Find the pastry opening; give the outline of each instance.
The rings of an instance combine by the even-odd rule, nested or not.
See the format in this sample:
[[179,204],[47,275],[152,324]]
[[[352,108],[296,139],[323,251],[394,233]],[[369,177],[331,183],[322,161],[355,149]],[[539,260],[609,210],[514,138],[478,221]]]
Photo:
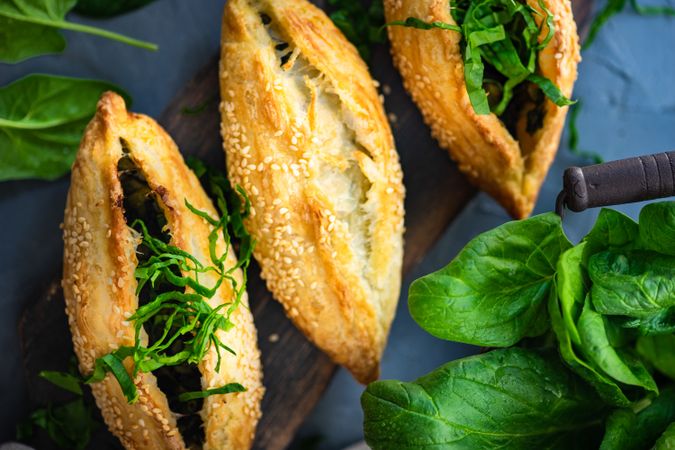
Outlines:
[[[143,230],[135,222],[142,220],[150,235],[168,244],[171,239],[160,197],[149,185],[144,175],[133,159],[129,144],[121,138],[123,154],[117,164],[118,176],[124,193],[123,202],[124,215],[127,224],[140,234]],[[200,413],[203,407],[203,398],[186,401],[181,401],[177,398],[183,393],[202,390],[201,373],[196,365],[184,363],[179,365],[166,365],[152,371],[162,392],[166,395],[170,408],[176,417],[178,427],[187,448],[195,450],[202,449],[205,437],[203,420]],[[139,308],[147,304],[161,294],[177,290],[175,286],[160,279],[154,286],[150,283],[146,283],[138,294]],[[145,323],[144,329],[148,336],[148,346],[159,340],[166,331],[165,326],[169,317],[169,310],[164,310]],[[175,355],[184,350],[186,337],[182,335],[177,338],[165,353]],[[151,252],[142,241],[135,250],[139,264],[148,260]],[[175,322],[169,331],[170,335],[177,332],[180,324]],[[174,275],[181,276],[177,269],[173,268]]]
[[[282,85],[292,98],[302,99],[302,111],[297,114],[305,116],[313,136],[312,142],[322,150],[311,153],[317,168],[315,172],[323,175],[314,180],[315,185],[333,205],[336,221],[345,225],[351,236],[351,248],[354,253],[354,260],[362,265],[361,273],[366,284],[372,287],[371,276],[367,271],[372,250],[371,241],[373,223],[371,203],[368,196],[373,184],[363,172],[355,155],[361,153],[372,159],[372,155],[365,145],[359,142],[354,126],[355,119],[346,111],[338,94],[331,83],[322,72],[309,62],[294,44],[292,40],[269,14],[263,12],[259,15],[270,20],[261,20],[270,38],[271,44],[280,62]],[[320,128],[321,133],[313,133]]]

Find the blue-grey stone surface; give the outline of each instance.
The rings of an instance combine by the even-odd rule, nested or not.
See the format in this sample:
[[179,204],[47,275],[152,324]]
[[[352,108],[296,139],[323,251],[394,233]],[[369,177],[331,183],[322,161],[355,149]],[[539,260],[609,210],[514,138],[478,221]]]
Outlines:
[[[675,70],[675,19],[639,16],[627,10],[610,21],[602,31],[593,47],[584,53],[575,94],[584,103],[579,122],[582,148],[600,152],[606,160],[675,149],[675,90],[672,83]],[[71,20],[99,23],[109,29],[158,43],[161,50],[152,53],[95,37],[66,33],[69,47],[62,55],[39,57],[17,65],[0,65],[0,86],[33,72],[39,72],[105,79],[123,86],[134,97],[134,110],[157,117],[172,97],[217,50],[223,0],[159,0],[146,8],[110,20],[92,21],[72,15]],[[2,363],[0,367],[0,393],[3,403],[0,413],[0,441],[12,438],[15,421],[25,414],[16,322],[24,303],[41,290],[54,275],[61,256],[60,229],[68,181],[54,182],[8,182],[0,184],[0,293]],[[399,309],[384,358],[382,374],[384,378],[413,379],[449,360],[473,353],[476,348],[442,341],[430,336],[417,327],[407,312],[405,291],[412,279],[444,266],[472,236],[509,220],[506,214],[487,196],[479,195],[459,216],[436,247],[405,282]],[[363,389],[341,369],[326,394],[302,429],[300,436],[321,436],[320,449],[339,449],[362,438],[359,396]],[[536,212],[550,211],[560,187],[560,176],[565,167],[584,163],[569,153],[564,143],[541,193]],[[565,226],[571,238],[577,241],[589,229],[597,214],[597,210],[566,217]],[[630,205],[619,208],[636,217],[641,205]]]

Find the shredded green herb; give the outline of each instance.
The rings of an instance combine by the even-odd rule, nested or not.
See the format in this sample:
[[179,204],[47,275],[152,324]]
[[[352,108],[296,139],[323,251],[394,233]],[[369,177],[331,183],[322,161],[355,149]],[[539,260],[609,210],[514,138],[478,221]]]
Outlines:
[[[541,25],[537,25],[534,16],[542,14],[525,4],[514,0],[453,0],[450,7],[452,16],[457,25],[441,22],[426,22],[420,18],[409,17],[404,21],[389,22],[386,26],[401,26],[427,30],[435,28],[463,33],[461,43],[464,60],[464,72],[467,91],[472,105],[476,113],[483,115],[493,113],[500,116],[506,111],[518,86],[526,82],[534,83],[556,106],[565,106],[575,103],[562,94],[558,87],[550,80],[536,73],[538,52],[548,45],[554,34],[553,16],[546,8],[541,0],[539,4],[545,15]],[[546,30],[544,38],[539,42],[539,36]]]
[[363,59],[367,62],[371,61],[372,51],[373,44],[382,44],[386,42],[386,34],[383,29],[384,19],[384,12],[382,0],[372,0],[367,6],[365,2],[350,0],[329,0],[332,10],[330,17],[337,27],[341,30],[348,40],[354,44]]
[[[244,191],[239,187],[232,189],[224,176],[198,162],[196,172],[213,198],[221,216],[218,220],[206,212],[198,209],[185,200],[186,208],[203,219],[212,227],[209,237],[209,264],[204,264],[192,255],[168,243],[161,237],[153,236],[143,220],[137,219],[130,226],[143,236],[138,251],[145,252],[134,274],[138,280],[137,295],[147,288],[156,294],[129,318],[135,328],[135,345],[122,347],[98,359],[93,373],[87,378],[86,383],[100,382],[109,372],[114,375],[128,401],[132,403],[137,400],[138,394],[132,378],[140,372],[152,372],[161,368],[189,364],[198,365],[213,345],[217,353],[216,371],[220,368],[222,350],[234,354],[233,350],[220,340],[217,331],[232,329],[231,315],[240,305],[246,286],[246,269],[250,262],[254,243],[242,224],[250,211],[250,204]],[[232,284],[234,295],[232,302],[212,308],[207,300],[213,297],[224,281]],[[231,267],[224,266],[231,249],[231,235],[240,240],[240,251],[238,263]],[[161,330],[147,346],[141,345],[141,331],[147,326],[155,329],[159,325]],[[215,248],[220,234],[227,245],[221,255]],[[207,274],[214,275],[216,280],[210,287],[200,280]],[[123,363],[128,358],[133,359],[133,371],[129,373]],[[243,283],[238,283],[234,272],[241,268],[244,274]],[[232,387],[224,387],[223,392],[236,392]]]
[[200,391],[196,391],[183,393],[179,395],[178,399],[181,401],[188,401],[196,399],[202,399],[208,397],[212,395],[221,394],[225,394],[239,392],[244,392],[247,390],[241,384],[237,383],[230,383],[226,385],[218,388],[217,388]]

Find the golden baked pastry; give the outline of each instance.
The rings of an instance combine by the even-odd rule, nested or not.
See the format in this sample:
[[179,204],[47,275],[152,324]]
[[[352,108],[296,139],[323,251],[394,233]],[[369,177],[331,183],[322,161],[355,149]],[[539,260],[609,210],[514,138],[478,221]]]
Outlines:
[[[495,114],[477,115],[471,104],[466,87],[463,56],[461,46],[462,34],[456,31],[439,29],[422,30],[406,27],[392,26],[388,28],[394,60],[403,78],[405,86],[420,109],[435,138],[450,154],[471,181],[494,197],[516,218],[524,218],[531,213],[541,186],[556,153],[568,107],[558,107],[547,98],[542,106],[543,124],[532,134],[526,130],[528,107],[519,108],[511,132]],[[535,10],[534,18],[539,26],[546,16],[541,5],[548,9],[553,19],[555,33],[550,41],[538,54],[537,72],[552,81],[566,97],[570,97],[577,74],[577,65],[580,59],[577,33],[569,0],[527,0],[527,5]],[[384,0],[387,22],[404,21],[411,16],[430,23],[436,21],[455,25],[448,0]],[[539,38],[540,43],[547,31],[545,25]]]
[[[174,142],[156,122],[145,116],[127,112],[122,97],[106,92],[99,101],[96,114],[86,129],[73,169],[64,222],[64,267],[63,286],[74,347],[83,375],[89,375],[104,367],[114,351],[135,346],[134,317],[141,303],[148,305],[169,289],[159,281],[151,288],[156,297],[143,298],[150,281],[139,290],[139,260],[150,257],[149,240],[138,232],[138,219],[171,245],[192,256],[206,267],[209,263],[209,236],[213,229],[207,221],[189,209],[188,204],[214,219],[219,216],[195,175],[185,164]],[[260,359],[255,330],[245,292],[235,290],[230,279],[225,279],[212,296],[195,300],[196,290],[192,287],[177,289],[178,294],[193,296],[179,305],[214,311],[212,318],[215,323],[226,314],[237,292],[241,292],[240,304],[229,316],[230,329],[220,329],[207,337],[219,339],[235,352],[236,356],[208,343],[203,358],[192,365],[166,366],[152,372],[140,371],[133,376],[134,361],[130,357],[120,358],[134,382],[123,389],[117,374],[107,373],[103,381],[92,383],[92,392],[108,426],[127,449],[176,449],[193,448],[238,450],[250,448],[260,412],[260,403],[263,392]],[[201,406],[176,400],[175,394],[216,388],[232,382],[240,383],[247,391],[205,397],[202,407],[188,414],[183,410]],[[163,330],[168,320],[159,315],[159,322],[146,322],[140,332],[139,345],[147,346],[152,327]],[[199,274],[199,283],[212,288],[218,277],[213,269]],[[237,261],[231,250],[222,266],[226,269],[234,267]],[[215,248],[220,256],[227,245],[219,232]],[[171,273],[190,279],[192,273],[184,267]],[[243,285],[241,269],[231,274],[239,286]],[[204,324],[200,323],[187,336],[195,336]],[[138,397],[129,401],[129,389]],[[179,338],[180,346],[184,350],[189,347]],[[159,312],[168,316],[170,308]],[[175,326],[181,316],[173,317]],[[218,370],[218,353],[222,353]]]
[[378,378],[379,364],[399,295],[402,257],[403,197],[402,175],[390,128],[373,82],[359,54],[322,11],[305,0],[228,0],[223,18],[220,68],[222,131],[230,181],[243,187],[250,197],[253,206],[247,226],[257,241],[255,255],[269,288],[294,323],[334,361],[346,367],[363,384]]

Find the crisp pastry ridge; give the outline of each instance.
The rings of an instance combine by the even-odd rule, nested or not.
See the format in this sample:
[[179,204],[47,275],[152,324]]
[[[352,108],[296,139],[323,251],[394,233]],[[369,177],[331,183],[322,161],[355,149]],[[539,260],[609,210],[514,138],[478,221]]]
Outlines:
[[366,383],[379,377],[379,364],[399,295],[403,246],[403,196],[402,174],[392,135],[374,83],[357,52],[322,11],[305,0],[233,0],[227,2],[223,18],[220,70],[222,131],[230,179],[244,188],[254,205],[247,226],[257,241],[255,255],[269,288],[294,323],[333,360],[349,369],[358,381]]
[[[172,244],[205,261],[208,256],[208,227],[205,221],[188,210],[185,204],[186,199],[197,208],[216,217],[216,211],[193,172],[187,168],[174,142],[158,124],[149,117],[127,112],[123,98],[108,91],[99,101],[96,114],[86,129],[73,168],[64,221],[64,274],[62,283],[66,301],[66,310],[76,352],[82,374],[92,373],[96,359],[121,346],[134,345],[134,329],[126,319],[138,308],[134,271],[137,264],[136,249],[138,238],[126,224],[123,208],[123,193],[117,165],[123,154],[122,139],[131,151],[131,156],[146,178],[166,216]],[[199,367],[203,389],[214,388],[235,380],[247,388],[246,392],[211,396],[205,399],[201,415],[205,428],[204,449],[250,449],[259,415],[263,392],[261,365],[253,319],[244,293],[243,304],[230,316],[235,328],[228,331],[219,330],[220,336],[238,352],[236,357],[230,355],[222,358],[220,371],[216,371],[216,352],[212,345]],[[116,379],[110,373],[103,381],[92,385],[92,391],[107,425],[127,449],[181,449],[186,448],[177,426],[175,415],[170,411],[166,396],[158,387],[156,377],[151,373],[139,373],[134,380],[140,399],[132,405],[127,402]],[[232,285],[226,281],[209,301],[212,307],[231,300],[233,293]],[[224,264],[231,268],[237,261],[232,251]],[[233,275],[241,283],[242,275],[240,270]],[[221,237],[217,247],[223,249],[225,244]]]
[[[450,154],[470,181],[493,196],[515,218],[526,218],[533,209],[540,188],[557,151],[568,107],[558,107],[546,98],[543,126],[532,135],[526,132],[522,120],[516,136],[512,136],[498,117],[493,114],[477,116],[470,102],[465,85],[459,33],[443,30],[419,30],[401,27],[388,27],[394,61],[403,78],[405,87],[421,111],[435,138]],[[542,0],[545,6],[554,17],[555,33],[548,45],[539,52],[538,63],[541,75],[551,80],[569,99],[577,74],[577,65],[580,59],[577,31],[569,0]],[[455,24],[447,0],[384,0],[386,20],[390,22],[415,17],[431,22],[438,21]],[[538,11],[543,12],[537,0],[527,0],[528,5]],[[535,20],[541,21],[545,14],[535,15]]]

